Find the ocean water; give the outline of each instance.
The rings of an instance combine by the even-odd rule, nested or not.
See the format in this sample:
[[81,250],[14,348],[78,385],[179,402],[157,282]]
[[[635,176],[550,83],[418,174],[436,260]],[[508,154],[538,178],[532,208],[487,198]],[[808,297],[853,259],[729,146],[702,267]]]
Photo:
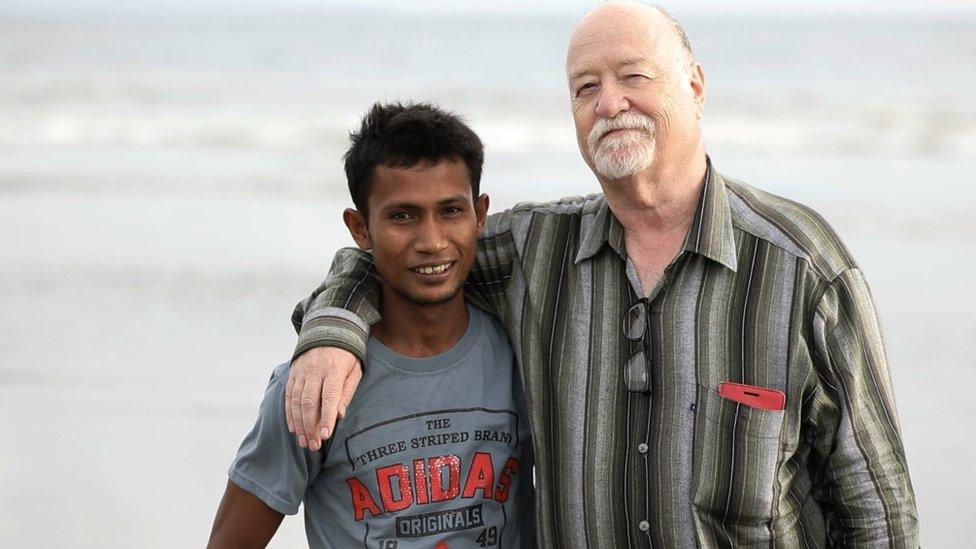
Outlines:
[[[348,200],[339,161],[350,129],[375,100],[429,100],[463,113],[487,144],[484,186],[497,210],[521,200],[538,200],[599,190],[576,150],[563,71],[566,40],[578,14],[496,13],[488,16],[363,12],[321,12],[302,16],[168,16],[57,18],[0,17],[0,492],[0,538],[10,547],[184,547],[204,544],[235,448],[252,423],[271,367],[289,358],[295,337],[287,318],[293,305],[323,278],[335,248],[351,244],[339,217]],[[976,378],[972,285],[976,277],[976,189],[971,175],[976,157],[976,20],[965,17],[793,17],[780,14],[682,17],[709,80],[705,128],[709,151],[721,172],[814,206],[840,231],[866,271],[879,303],[926,546],[949,547],[965,544],[975,484],[976,443],[963,434]],[[303,544],[302,520],[287,518],[272,547]]]

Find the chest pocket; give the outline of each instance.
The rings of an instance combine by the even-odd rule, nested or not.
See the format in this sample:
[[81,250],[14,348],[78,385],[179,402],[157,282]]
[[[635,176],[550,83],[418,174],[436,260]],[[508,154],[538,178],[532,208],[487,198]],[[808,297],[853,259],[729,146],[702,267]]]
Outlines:
[[699,385],[695,433],[694,494],[694,511],[699,528],[709,529],[736,526],[735,530],[741,534],[740,541],[756,541],[767,536],[773,508],[777,473],[781,449],[780,440],[785,412],[756,409],[721,397],[713,389]]

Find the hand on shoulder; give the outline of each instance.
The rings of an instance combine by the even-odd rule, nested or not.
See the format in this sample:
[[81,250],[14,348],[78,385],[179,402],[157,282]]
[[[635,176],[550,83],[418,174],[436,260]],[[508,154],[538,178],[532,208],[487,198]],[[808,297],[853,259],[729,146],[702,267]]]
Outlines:
[[316,347],[303,353],[292,361],[285,393],[285,411],[289,431],[297,435],[300,447],[315,450],[321,449],[322,441],[332,436],[336,419],[343,416],[362,377],[362,369],[359,359],[349,351],[335,347]]

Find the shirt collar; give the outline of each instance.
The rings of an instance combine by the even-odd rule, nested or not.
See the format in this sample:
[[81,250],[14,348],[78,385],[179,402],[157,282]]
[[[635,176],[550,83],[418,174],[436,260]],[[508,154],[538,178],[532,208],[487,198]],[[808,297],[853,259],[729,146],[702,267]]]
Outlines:
[[[724,179],[712,168],[710,159],[707,159],[707,169],[701,197],[682,250],[701,255],[722,264],[734,272],[737,268],[736,247],[729,203]],[[581,224],[581,245],[575,260],[577,263],[593,256],[607,243],[621,258],[626,258],[623,227],[610,210],[607,201],[603,198],[590,225]]]
[[582,223],[580,227],[580,240],[581,244],[575,260],[576,264],[590,258],[600,251],[605,244],[609,244],[614,251],[622,258],[626,258],[624,243],[623,227],[612,213],[604,196],[600,196],[600,204],[590,224]]
[[710,159],[707,159],[707,168],[704,186],[697,210],[686,238],[683,249],[709,258],[725,266],[734,272],[737,270],[737,257],[731,213],[726,186],[723,178],[713,169]]

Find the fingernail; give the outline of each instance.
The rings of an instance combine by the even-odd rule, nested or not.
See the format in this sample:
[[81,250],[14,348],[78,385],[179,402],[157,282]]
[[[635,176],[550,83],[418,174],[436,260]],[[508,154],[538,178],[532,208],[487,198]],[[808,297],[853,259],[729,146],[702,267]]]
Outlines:
[[320,432],[322,438],[324,439],[328,439],[329,437],[329,429],[324,427],[323,427]]
[[295,429],[294,424],[292,423],[288,423],[288,428],[290,432],[294,433]]
[[304,448],[307,447],[307,441],[306,437],[303,435],[299,437],[299,445]]
[[343,417],[345,416],[346,412],[347,409],[345,405],[344,405],[340,407],[339,411],[339,415]]
[[319,443],[315,440],[311,440],[309,445],[311,450],[316,451],[317,451],[319,447]]

